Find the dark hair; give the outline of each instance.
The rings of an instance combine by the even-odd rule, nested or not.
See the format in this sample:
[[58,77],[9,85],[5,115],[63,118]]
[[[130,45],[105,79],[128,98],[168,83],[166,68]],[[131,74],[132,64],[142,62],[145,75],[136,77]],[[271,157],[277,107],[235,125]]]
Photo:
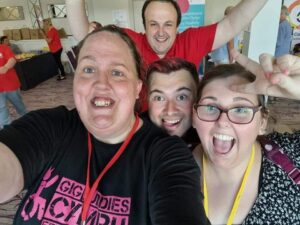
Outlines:
[[175,0],[146,0],[143,6],[142,11],[142,17],[144,28],[146,28],[145,12],[148,5],[152,2],[161,2],[168,3],[172,4],[176,11],[177,15],[177,27],[178,27],[181,21],[181,12],[180,8],[178,4]]
[[[248,81],[251,82],[255,81],[256,77],[256,76],[249,71],[248,72],[245,68],[238,64],[222,64],[217,66],[213,67],[205,73],[201,81],[197,91],[197,95],[196,102],[198,102],[201,98],[204,87],[211,82],[217,79],[222,79],[237,75],[242,78],[243,78]],[[258,100],[261,106],[263,106],[263,110],[266,107],[265,100],[263,95],[258,95]]]
[[95,29],[99,29],[104,26],[100,23],[96,21],[92,21],[88,24],[94,24],[95,26],[94,31]]
[[0,43],[3,44],[5,39],[9,39],[8,38],[7,36],[2,36],[0,39]]
[[76,48],[76,53],[75,51],[77,62],[78,64],[78,56],[84,44],[89,37],[93,35],[101,32],[105,32],[112,33],[120,37],[128,46],[135,62],[135,66],[137,73],[138,76],[142,81],[144,77],[144,71],[143,62],[141,57],[134,43],[130,37],[120,28],[114,25],[107,25],[95,30],[87,35],[86,36],[82,41],[80,41]]
[[156,72],[167,74],[183,69],[189,72],[191,77],[192,77],[194,82],[196,86],[197,87],[199,83],[199,77],[195,65],[192,63],[180,58],[163,58],[152,63],[148,68],[146,75],[146,83],[147,87],[149,87],[151,79],[153,73]]

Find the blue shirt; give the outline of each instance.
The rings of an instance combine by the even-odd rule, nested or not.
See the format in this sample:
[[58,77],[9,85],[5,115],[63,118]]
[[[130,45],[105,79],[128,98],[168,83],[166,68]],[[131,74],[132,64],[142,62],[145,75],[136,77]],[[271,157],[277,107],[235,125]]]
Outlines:
[[[227,43],[225,44],[219,48],[214,50],[215,51],[211,52],[211,58],[213,62],[222,63],[229,63],[229,57]],[[234,48],[237,48],[238,46],[238,38],[236,35],[234,38]]]
[[290,49],[292,34],[292,29],[288,21],[286,20],[285,20],[281,22],[280,21],[278,33],[276,46],[275,53],[275,57],[278,57],[289,53]]

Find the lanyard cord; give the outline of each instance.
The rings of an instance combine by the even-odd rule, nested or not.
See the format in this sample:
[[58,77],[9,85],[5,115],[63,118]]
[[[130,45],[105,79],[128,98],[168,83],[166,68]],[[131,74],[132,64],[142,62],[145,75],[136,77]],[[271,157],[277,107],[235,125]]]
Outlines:
[[[246,183],[250,172],[253,165],[255,153],[255,147],[253,143],[252,148],[252,150],[250,159],[247,166],[246,170],[243,177],[241,185],[237,194],[235,198],[233,206],[230,213],[229,217],[227,221],[227,225],[232,225],[233,221],[237,211],[240,201],[241,197],[243,194],[245,186]],[[207,217],[208,215],[208,196],[207,185],[205,177],[206,157],[204,154],[203,159],[203,182],[204,202],[204,207]]]
[[136,116],[134,126],[121,146],[102,171],[101,172],[93,184],[91,188],[90,187],[90,167],[92,151],[92,147],[91,136],[89,132],[88,133],[88,161],[87,174],[86,185],[83,198],[83,205],[81,218],[82,222],[82,225],[86,224],[87,215],[89,207],[91,203],[93,197],[99,184],[99,183],[105,174],[114,164],[119,158],[126,148],[133,136],[138,127],[139,123],[139,119],[137,115]]

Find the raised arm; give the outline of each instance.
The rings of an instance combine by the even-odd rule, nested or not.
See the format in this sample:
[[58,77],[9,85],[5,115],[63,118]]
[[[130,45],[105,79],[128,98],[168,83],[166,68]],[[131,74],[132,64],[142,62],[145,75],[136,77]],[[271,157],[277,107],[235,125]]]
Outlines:
[[293,99],[300,100],[300,58],[296,56],[292,55],[286,55],[276,58],[275,58],[268,54],[262,54],[260,57],[260,64],[254,61],[241,54],[238,51],[234,50],[230,53],[232,53],[234,59],[248,70],[256,75],[256,80],[249,84],[232,87],[232,89],[242,92],[260,94]]
[[213,45],[213,50],[218,48],[226,43],[245,28],[247,26],[260,10],[261,10],[268,0],[241,0],[241,1],[238,5],[237,4],[231,12],[218,23],[216,33],[215,39]]
[[89,22],[86,13],[85,5],[85,1],[83,0],[66,0],[67,14],[67,16],[72,33],[77,40],[79,41],[83,39],[88,32],[89,24]]
[[7,146],[0,142],[0,203],[4,202],[8,200],[17,194],[22,190],[24,183],[23,173],[22,170],[21,165],[19,161],[15,155]]

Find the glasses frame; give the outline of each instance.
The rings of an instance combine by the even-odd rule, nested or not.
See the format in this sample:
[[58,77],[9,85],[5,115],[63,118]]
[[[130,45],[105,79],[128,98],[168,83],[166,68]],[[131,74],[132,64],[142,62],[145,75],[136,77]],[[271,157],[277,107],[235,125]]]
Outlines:
[[[226,109],[213,105],[199,104],[194,104],[193,108],[195,109],[198,119],[202,121],[209,122],[214,122],[218,121],[223,112],[224,113],[225,113],[229,121],[235,124],[248,124],[252,122],[255,115],[255,114],[263,108],[264,107],[260,105],[258,106],[252,106],[254,107],[248,106],[238,106]],[[253,114],[251,120],[249,122],[245,123],[238,123],[233,121],[229,118],[228,111],[229,111],[236,108],[249,108],[253,110]],[[202,106],[211,106],[217,108],[219,111],[220,112],[218,117],[214,120],[205,120],[199,117],[198,111],[197,109]]]

